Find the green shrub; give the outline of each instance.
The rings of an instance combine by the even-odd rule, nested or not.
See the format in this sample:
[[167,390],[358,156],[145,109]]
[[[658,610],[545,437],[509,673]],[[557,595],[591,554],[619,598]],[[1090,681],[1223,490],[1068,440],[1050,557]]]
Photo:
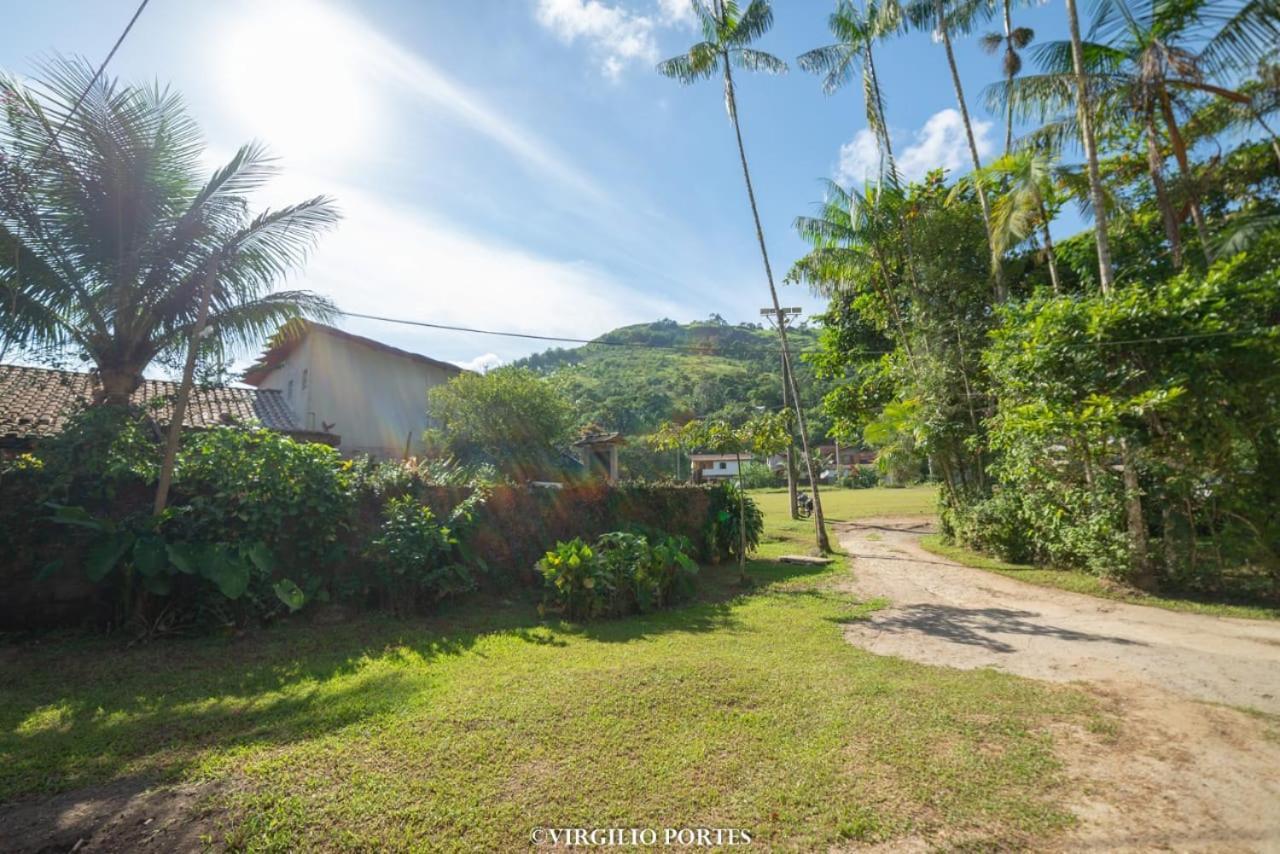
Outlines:
[[785,482],[785,478],[774,472],[768,465],[755,461],[744,463],[742,474],[742,481],[746,488],[750,489],[775,487]]
[[707,554],[710,559],[718,561],[737,558],[741,543],[740,524],[745,524],[746,550],[748,554],[758,546],[764,525],[763,514],[750,496],[742,495],[741,514],[739,507],[739,489],[735,483],[728,482],[719,485],[711,491],[712,499],[706,530]]
[[438,522],[430,509],[408,496],[389,499],[383,510],[383,520],[378,535],[372,539],[365,556],[369,563],[376,595],[383,607],[396,612],[429,605],[447,597],[471,590],[475,587],[475,580],[470,569],[458,559],[458,540],[454,531]]
[[547,589],[544,606],[574,620],[648,612],[669,606],[690,592],[698,566],[689,555],[690,545],[685,539],[667,537],[650,539],[640,534],[612,531],[601,536],[593,548],[579,538],[558,544],[536,564]]
[[858,489],[876,488],[880,482],[880,477],[876,467],[872,465],[858,465],[853,468],[851,472],[842,476],[837,484],[843,488]]

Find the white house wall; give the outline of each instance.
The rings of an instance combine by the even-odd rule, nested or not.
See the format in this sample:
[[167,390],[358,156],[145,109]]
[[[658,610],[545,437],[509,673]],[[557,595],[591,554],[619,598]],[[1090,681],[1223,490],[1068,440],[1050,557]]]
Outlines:
[[382,458],[402,458],[408,443],[410,454],[421,454],[423,447],[422,435],[428,425],[426,410],[428,389],[446,382],[457,373],[316,330],[307,335],[287,361],[264,379],[260,387],[281,390],[298,424],[316,430],[326,429],[341,436],[340,451],[347,456],[367,453]]

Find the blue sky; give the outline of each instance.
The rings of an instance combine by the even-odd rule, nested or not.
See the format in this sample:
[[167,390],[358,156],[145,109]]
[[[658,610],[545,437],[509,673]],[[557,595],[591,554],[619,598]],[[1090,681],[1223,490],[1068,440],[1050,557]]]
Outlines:
[[[123,79],[166,81],[182,92],[208,137],[210,169],[247,139],[262,138],[281,157],[284,173],[260,201],[271,206],[325,192],[336,197],[346,217],[292,284],[324,292],[346,310],[434,322],[589,338],[622,324],[666,317],[687,321],[718,313],[730,321],[755,320],[768,299],[730,128],[717,81],[686,88],[655,75],[655,61],[680,52],[698,37],[684,3],[677,0],[483,0],[425,3],[406,0],[153,0],[109,69]],[[775,0],[775,29],[759,44],[794,65],[786,77],[740,76],[740,112],[774,268],[779,279],[804,249],[790,223],[820,200],[822,177],[857,178],[865,167],[865,125],[857,86],[827,98],[815,78],[794,68],[795,55],[827,41],[828,0]],[[920,33],[881,46],[877,59],[897,148],[905,164],[967,163],[942,48]],[[102,58],[136,6],[135,0],[52,1],[10,5],[0,37],[0,69],[27,75],[52,52]],[[349,330],[458,363],[481,364],[544,349],[540,343],[348,320]],[[979,106],[979,93],[1000,71],[971,37],[957,43],[962,78],[991,155],[1002,146],[1001,122]],[[1055,4],[1016,11],[1016,22],[1035,28],[1038,41],[1063,37],[1062,6]],[[799,287],[787,287],[783,301],[819,310],[822,305]]]

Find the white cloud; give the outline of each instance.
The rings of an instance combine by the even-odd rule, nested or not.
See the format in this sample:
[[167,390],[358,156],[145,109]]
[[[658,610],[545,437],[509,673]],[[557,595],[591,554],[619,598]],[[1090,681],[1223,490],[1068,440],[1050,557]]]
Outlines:
[[465,370],[481,373],[486,373],[490,370],[504,364],[506,360],[494,353],[489,352],[477,356],[469,360],[458,362],[457,365]]
[[600,59],[600,69],[607,78],[616,81],[630,64],[652,65],[660,58],[655,33],[664,28],[693,28],[697,22],[690,0],[658,0],[655,14],[643,14],[599,0],[538,0],[534,18],[568,45],[583,40]]
[[[622,325],[680,313],[682,309],[668,300],[627,288],[610,274],[587,262],[549,258],[488,237],[462,231],[445,219],[417,207],[395,204],[349,185],[327,184],[339,200],[344,218],[335,231],[323,237],[297,285],[330,296],[341,309],[365,314],[508,332],[588,339]],[[354,331],[412,351],[447,360],[474,359],[478,337],[474,334],[350,319],[342,324]],[[478,358],[509,359],[539,348],[520,338],[479,338],[495,351]],[[283,197],[298,196],[300,187],[316,183],[314,178],[292,173],[283,177],[278,190]]]
[[834,179],[843,185],[862,184],[875,178],[879,174],[880,162],[879,147],[874,132],[865,128],[858,131],[851,141],[841,146]]
[[697,18],[694,12],[691,0],[658,0],[659,16],[664,23],[672,26],[691,27],[697,25]]
[[619,6],[611,6],[596,0],[539,0],[536,12],[536,20],[563,41],[570,44],[581,39],[592,45],[593,49],[602,56],[602,72],[611,79],[617,79],[627,63],[634,62],[654,63],[659,56],[653,33],[656,22],[650,17],[633,13]]
[[[946,108],[930,116],[921,128],[912,133],[913,142],[903,148],[895,133],[896,164],[900,175],[906,180],[919,180],[931,169],[943,168],[953,175],[962,174],[971,170],[972,162],[960,112],[953,108]],[[879,155],[874,134],[869,129],[860,129],[850,142],[841,147],[835,174],[836,180],[845,183],[862,183],[878,174]],[[989,135],[992,125],[989,121],[972,120],[975,143],[981,159],[992,153],[994,147]]]

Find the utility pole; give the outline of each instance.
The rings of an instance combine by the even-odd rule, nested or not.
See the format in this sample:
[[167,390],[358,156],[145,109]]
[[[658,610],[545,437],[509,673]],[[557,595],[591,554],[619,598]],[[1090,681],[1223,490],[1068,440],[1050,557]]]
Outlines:
[[[799,519],[798,504],[798,494],[796,482],[796,471],[794,455],[794,443],[789,440],[786,451],[786,468],[790,513],[792,519]],[[776,312],[773,308],[761,308],[760,313],[772,326],[775,320],[785,325],[789,318],[798,316],[801,312],[800,307],[788,307]],[[789,404],[786,356],[784,352],[781,356],[782,362],[782,402],[784,411]]]

